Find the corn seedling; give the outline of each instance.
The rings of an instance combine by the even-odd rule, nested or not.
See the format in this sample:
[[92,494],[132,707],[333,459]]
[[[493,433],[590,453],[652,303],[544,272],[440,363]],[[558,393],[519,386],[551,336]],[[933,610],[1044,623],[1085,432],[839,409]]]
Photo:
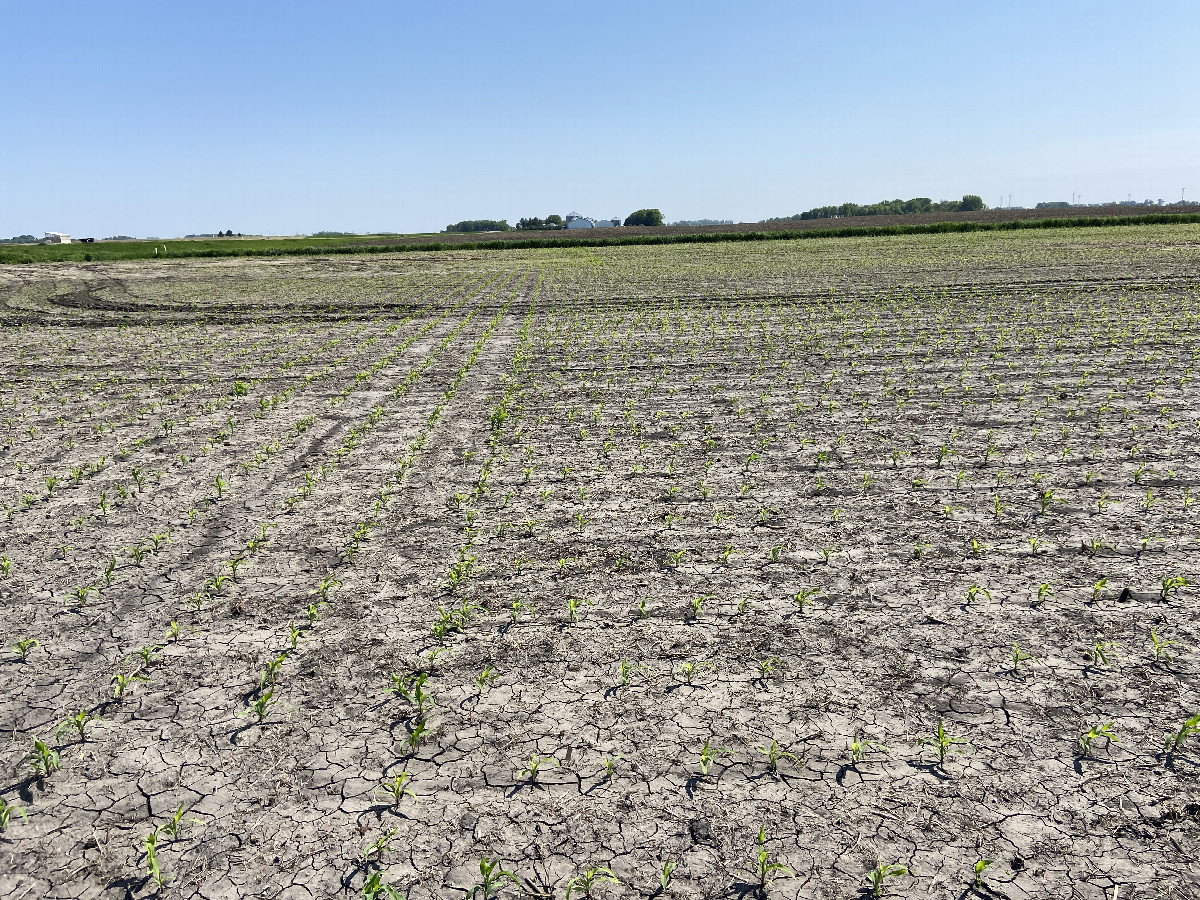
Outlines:
[[1160,661],[1171,662],[1172,658],[1167,652],[1169,647],[1178,645],[1177,641],[1166,639],[1161,639],[1157,636],[1155,628],[1152,626],[1150,636],[1151,646],[1153,658],[1156,662]]
[[119,701],[123,700],[129,688],[134,682],[141,681],[149,681],[147,677],[139,672],[129,674],[121,673],[116,673],[111,677],[111,681],[113,688],[113,697]]
[[535,784],[538,780],[539,774],[542,768],[549,764],[556,768],[561,768],[560,764],[556,758],[552,756],[532,755],[528,763],[519,773],[518,778],[523,779],[527,779],[530,784]]
[[79,710],[76,714],[60,723],[56,729],[55,734],[56,739],[60,738],[63,733],[69,731],[74,730],[77,734],[81,743],[86,741],[86,728],[88,724],[94,717],[92,714],[85,710]]
[[716,669],[713,665],[701,662],[694,662],[689,660],[680,664],[674,673],[674,677],[688,685],[692,686],[696,678],[706,671],[715,673]]
[[1107,584],[1107,578],[1101,578],[1093,585],[1092,590],[1091,601],[1096,602],[1102,595]]
[[909,874],[907,868],[898,864],[880,864],[866,874],[866,878],[870,895],[875,898],[882,898],[886,879],[899,877]]
[[329,602],[329,595],[331,591],[342,586],[342,582],[332,575],[329,575],[322,578],[317,587],[310,591],[310,595],[314,594],[318,595],[321,602]]
[[644,665],[639,663],[632,663],[623,658],[617,666],[617,673],[619,678],[620,686],[624,687],[628,687],[631,674],[637,671],[646,669]]
[[756,747],[757,752],[762,753],[767,759],[768,771],[773,774],[777,774],[780,761],[784,759],[789,759],[803,768],[804,760],[795,754],[779,747],[777,740],[773,739],[769,747]]
[[1037,605],[1041,605],[1054,596],[1054,591],[1050,584],[1044,583],[1039,586],[1035,603]]
[[1101,738],[1105,739],[1107,745],[1119,742],[1113,730],[1114,724],[1110,722],[1092,726],[1078,737],[1077,742],[1080,755],[1086,757],[1091,755],[1094,742]]
[[972,583],[969,588],[967,594],[966,603],[969,605],[975,602],[976,597],[980,595],[985,596],[990,603],[992,600],[992,596],[988,590]]
[[494,684],[498,677],[494,669],[486,666],[475,680],[476,687],[480,694],[488,687]]
[[612,756],[603,758],[604,776],[604,780],[610,780],[616,776],[616,770],[618,762],[623,759],[623,754],[616,754]]
[[409,730],[406,741],[410,753],[415,753],[424,737],[430,730],[428,725],[424,719],[420,719],[413,724]]
[[283,663],[287,658],[287,653],[284,652],[268,662],[260,676],[260,682],[259,689],[261,690],[268,685],[273,687],[276,683],[279,671]]
[[381,859],[385,852],[394,852],[395,848],[392,846],[391,841],[398,833],[398,829],[393,829],[363,847],[360,853],[363,862],[368,862]]
[[1109,642],[1095,642],[1091,651],[1087,654],[1091,660],[1093,665],[1097,664],[1106,666],[1110,666],[1115,655],[1116,644]]
[[1188,581],[1181,576],[1173,576],[1160,580],[1161,589],[1160,598],[1165,601],[1168,600],[1172,592],[1180,588],[1188,585]]
[[469,900],[477,895],[481,896],[482,900],[491,900],[505,883],[520,885],[514,872],[502,869],[500,860],[484,857],[479,861],[480,880],[471,890],[467,896]]
[[26,762],[34,776],[40,780],[48,776],[61,767],[60,753],[39,739],[35,737],[33,750],[20,759],[14,769],[14,775]]
[[758,891],[760,897],[766,897],[768,889],[775,880],[782,877],[794,877],[795,873],[786,865],[772,858],[770,853],[765,846],[767,838],[765,826],[761,826],[757,838],[757,849],[752,861],[750,871],[755,880]]
[[702,776],[707,776],[711,766],[718,756],[725,756],[730,755],[731,751],[721,748],[712,747],[710,739],[706,738],[699,755],[699,767]]
[[4,798],[0,798],[0,832],[7,830],[12,817],[15,813],[28,822],[28,815],[24,809],[14,804],[9,804]]
[[257,724],[261,724],[269,713],[270,708],[278,702],[274,697],[275,688],[273,686],[264,692],[250,704],[250,709],[256,717]]
[[419,797],[406,784],[412,779],[407,770],[384,781],[376,788],[376,793],[382,791],[390,798],[392,807],[398,808],[405,795],[409,796],[419,803]]
[[604,883],[620,884],[620,882],[611,869],[604,867],[589,868],[568,881],[566,887],[566,900],[570,900],[573,892],[579,891],[586,897],[591,897],[593,888],[598,885]]
[[386,882],[382,872],[376,871],[368,874],[365,879],[363,887],[363,900],[380,900],[380,898],[388,898],[388,900],[405,900],[401,893]]
[[659,873],[660,892],[664,892],[669,888],[673,873],[677,867],[677,864],[668,859],[664,863],[662,868]]
[[1013,642],[1010,647],[1009,658],[1012,668],[1013,674],[1019,674],[1021,662],[1029,661],[1036,661],[1035,657],[1027,653],[1021,648],[1017,642]]
[[973,871],[973,888],[980,889],[986,887],[983,879],[985,870],[995,864],[995,860],[986,858],[982,858],[974,864]]
[[185,822],[200,825],[202,820],[193,817],[185,819],[185,808],[181,802],[169,820],[157,828],[159,832],[168,834],[172,839],[177,838]]
[[428,709],[432,709],[435,704],[433,698],[424,688],[429,673],[423,672],[415,676],[403,676],[392,673],[388,674],[392,683],[390,690],[416,708],[419,717],[423,717]]
[[25,637],[15,641],[11,648],[18,656],[24,662],[31,650],[41,646],[40,641],[34,638]]
[[758,681],[764,681],[773,674],[780,663],[779,659],[773,656],[762,659],[758,663]]
[[0,553],[0,571],[5,579],[10,576],[13,566],[12,560],[6,555]]
[[890,753],[889,749],[879,741],[863,738],[860,731],[856,731],[850,741],[849,748],[852,765],[856,765],[864,759],[869,752]]
[[157,845],[159,830],[156,828],[151,830],[143,842],[146,858],[146,864],[148,877],[157,887],[161,888],[170,881],[171,877],[163,872],[157,854]]
[[956,738],[947,733],[941,720],[939,720],[932,737],[919,739],[918,744],[935,747],[938,754],[938,766],[943,766],[950,755],[956,752],[955,747],[960,744],[970,744],[964,739]]
[[1194,735],[1200,735],[1200,714],[1196,714],[1184,721],[1178,731],[1166,736],[1165,751],[1168,755],[1180,752],[1188,738]]

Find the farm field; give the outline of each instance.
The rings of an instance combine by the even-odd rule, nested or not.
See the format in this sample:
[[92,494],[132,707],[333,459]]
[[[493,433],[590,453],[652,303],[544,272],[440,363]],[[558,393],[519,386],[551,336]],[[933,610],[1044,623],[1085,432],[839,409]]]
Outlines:
[[0,799],[0,894],[7,897],[811,898],[1200,898],[1200,456],[1200,225],[804,241],[308,258],[7,266],[0,270]]

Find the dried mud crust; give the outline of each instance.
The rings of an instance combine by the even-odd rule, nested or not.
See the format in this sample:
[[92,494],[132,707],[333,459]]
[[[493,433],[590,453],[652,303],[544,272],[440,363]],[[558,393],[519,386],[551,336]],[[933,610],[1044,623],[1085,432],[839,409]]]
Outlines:
[[[454,261],[451,272],[421,270],[424,289],[405,317],[350,319],[314,334],[311,322],[231,323],[204,360],[211,322],[151,328],[141,355],[131,333],[49,326],[3,333],[22,371],[4,397],[16,437],[5,453],[4,644],[39,640],[0,661],[5,801],[23,807],[0,836],[0,884],[10,896],[358,897],[373,874],[410,898],[463,898],[480,880],[479,859],[501,860],[527,894],[564,897],[570,879],[601,865],[621,881],[595,886],[595,896],[753,896],[760,850],[780,864],[769,897],[857,897],[878,865],[906,868],[885,882],[887,896],[1148,898],[1198,896],[1200,738],[1164,751],[1164,736],[1200,710],[1196,676],[1197,520],[1197,228],[1053,239],[982,236],[807,250],[644,249]],[[361,266],[178,269],[201,303],[236,283],[276,297],[275,278],[333,297],[352,278],[364,308],[407,263],[380,259],[376,276]],[[24,502],[45,474],[68,472],[107,451],[111,465]],[[39,737],[62,765],[41,779],[24,760]],[[181,406],[171,433],[137,411],[159,401]],[[228,366],[252,383],[244,395],[205,376]],[[85,438],[101,402],[124,424]],[[154,831],[163,887],[152,883],[145,838]],[[104,514],[94,504],[120,483],[130,495]],[[82,708],[94,716],[83,732],[55,727]],[[89,365],[66,370],[47,335]],[[930,742],[940,722],[950,740],[944,760]],[[172,364],[177,399],[155,380]],[[132,678],[118,699],[112,676]]]

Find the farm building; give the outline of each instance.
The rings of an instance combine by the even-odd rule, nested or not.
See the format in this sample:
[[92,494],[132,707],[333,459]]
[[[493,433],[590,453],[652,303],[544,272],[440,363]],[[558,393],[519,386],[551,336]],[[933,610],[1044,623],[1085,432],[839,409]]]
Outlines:
[[42,242],[46,244],[68,244],[72,242],[68,234],[52,232],[46,232]]
[[586,217],[582,217],[575,213],[571,213],[566,218],[565,222],[568,229],[589,228],[598,228],[619,227],[622,221],[618,218],[598,220]]

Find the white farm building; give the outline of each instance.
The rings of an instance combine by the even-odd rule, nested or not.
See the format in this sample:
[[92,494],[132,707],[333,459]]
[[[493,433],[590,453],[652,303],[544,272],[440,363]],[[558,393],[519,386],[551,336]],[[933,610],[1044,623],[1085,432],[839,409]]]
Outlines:
[[52,232],[46,232],[44,237],[42,243],[47,244],[70,244],[71,240],[68,234]]
[[621,227],[621,222],[620,218],[606,219],[599,220],[580,216],[575,213],[570,213],[565,220],[565,227],[569,229],[590,228],[600,228]]

